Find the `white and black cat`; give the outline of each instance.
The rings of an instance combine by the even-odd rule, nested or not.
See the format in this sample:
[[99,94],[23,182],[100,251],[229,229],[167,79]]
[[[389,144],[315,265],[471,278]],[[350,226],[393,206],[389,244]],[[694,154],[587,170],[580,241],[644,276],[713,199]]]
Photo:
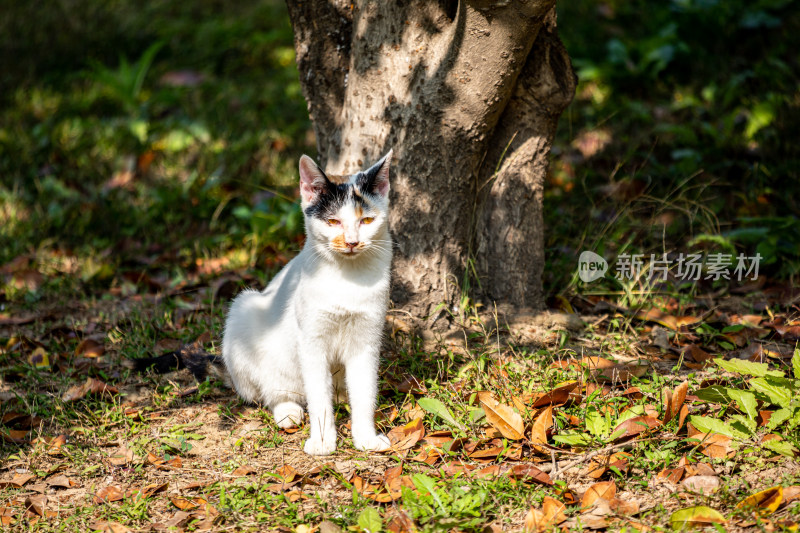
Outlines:
[[[237,393],[245,400],[268,406],[280,427],[291,427],[302,422],[304,405],[309,413],[310,435],[304,446],[305,453],[325,456],[335,451],[337,440],[333,403],[339,393],[346,391],[351,409],[354,447],[362,450],[381,451],[391,446],[386,436],[376,433],[374,422],[379,354],[388,301],[392,253],[388,222],[389,169],[392,156],[390,152],[367,170],[342,179],[330,179],[308,155],[300,159],[300,191],[307,239],[302,251],[281,270],[263,291],[246,290],[234,299],[228,315],[222,345],[222,360]],[[202,368],[202,364],[192,363],[176,352],[178,366]],[[137,368],[149,367],[147,360],[136,360]]]

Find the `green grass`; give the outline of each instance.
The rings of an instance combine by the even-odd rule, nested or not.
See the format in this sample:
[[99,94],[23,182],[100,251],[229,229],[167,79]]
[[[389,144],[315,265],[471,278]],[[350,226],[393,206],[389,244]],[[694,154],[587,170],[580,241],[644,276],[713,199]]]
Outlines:
[[[18,530],[88,530],[107,520],[140,530],[155,522],[189,528],[262,529],[316,527],[324,520],[350,530],[401,530],[405,520],[423,531],[522,529],[530,512],[558,499],[572,528],[587,517],[569,495],[580,498],[598,476],[643,508],[612,527],[639,522],[665,529],[674,510],[705,504],[736,520],[798,522],[797,504],[754,518],[734,506],[759,489],[800,484],[800,474],[787,456],[798,447],[796,401],[781,405],[797,388],[791,358],[797,338],[778,330],[797,321],[787,291],[798,272],[796,82],[797,14],[787,2],[560,3],[559,29],[581,77],[577,98],[561,122],[546,190],[548,245],[547,289],[555,306],[587,318],[582,331],[530,324],[508,329],[502,318],[471,308],[458,339],[424,340],[397,330],[383,353],[378,421],[386,432],[421,418],[429,439],[396,454],[370,455],[352,450],[346,404],[336,407],[341,449],[331,458],[313,462],[300,452],[309,428],[290,433],[277,428],[268,412],[243,404],[219,382],[194,383],[186,374],[131,375],[120,360],[163,353],[195,340],[217,353],[227,302],[242,286],[263,286],[300,246],[301,217],[293,186],[298,155],[315,149],[294,63],[291,29],[281,2],[87,3],[65,0],[45,10],[19,3],[5,10],[0,30],[19,27],[29,30],[25,39],[0,31],[0,52],[19,59],[0,72],[0,319],[30,317],[25,323],[0,326],[1,415],[0,479],[7,480],[19,469],[35,476],[22,487],[0,488],[0,506]],[[581,284],[574,275],[577,253],[590,248],[611,260],[618,254],[724,250],[763,254],[764,288],[731,298],[735,283],[653,284],[642,279]],[[666,418],[664,393],[687,380],[691,417],[713,418],[739,452],[716,458],[676,417],[627,443],[618,441],[617,426],[631,417]],[[692,359],[691,345],[731,362],[756,345],[766,347],[769,371],[785,373],[771,390],[750,376]],[[683,493],[654,475],[683,463],[713,467],[722,485],[714,495]],[[533,405],[540,395],[578,381],[574,398],[554,405],[545,449],[532,443],[531,431],[548,407]],[[486,391],[523,421],[525,438],[515,440],[498,433],[480,400]],[[114,386],[120,393],[65,402],[64,393],[91,378]],[[563,472],[551,473],[553,486],[514,477],[513,466],[552,467],[554,457]],[[623,362],[626,379],[574,363],[583,356]],[[786,423],[770,429],[753,416],[749,393],[762,411],[790,410]],[[26,498],[47,493],[49,517],[26,513]],[[100,357],[86,357],[77,348],[89,336],[106,349]],[[122,500],[95,504],[95,495],[110,485],[122,490]],[[743,326],[733,319],[740,314],[758,314],[760,327]],[[61,473],[75,482],[71,490],[47,486]],[[127,491],[166,484],[166,489],[139,498]],[[287,474],[286,465],[297,470],[292,488],[275,487]],[[386,503],[387,471],[402,465]],[[666,323],[689,315],[703,320],[670,329]],[[588,454],[618,454],[607,469]],[[764,445],[759,440],[768,432],[781,436],[783,445]],[[656,345],[657,326],[666,328],[666,347]],[[639,313],[653,310],[667,316],[646,321]],[[181,511],[174,498],[199,499]],[[412,375],[422,386],[407,386]]]

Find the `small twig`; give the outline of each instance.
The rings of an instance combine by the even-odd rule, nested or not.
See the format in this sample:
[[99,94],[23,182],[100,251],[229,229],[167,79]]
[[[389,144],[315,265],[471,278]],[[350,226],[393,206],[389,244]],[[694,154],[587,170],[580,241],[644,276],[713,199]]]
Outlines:
[[634,443],[632,442],[625,442],[612,445],[587,453],[561,467],[556,471],[554,467],[554,470],[551,477],[555,480],[564,472],[588,461],[599,455],[618,448],[632,447]]

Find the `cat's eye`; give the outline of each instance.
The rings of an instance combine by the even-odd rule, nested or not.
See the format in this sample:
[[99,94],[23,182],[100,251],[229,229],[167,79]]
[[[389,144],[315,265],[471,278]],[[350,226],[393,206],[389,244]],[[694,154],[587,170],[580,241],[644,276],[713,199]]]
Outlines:
[[340,223],[340,221],[338,219],[330,218],[326,222],[330,225],[339,225]]
[[365,217],[361,219],[361,223],[364,224],[369,224],[373,222],[375,218],[371,217]]

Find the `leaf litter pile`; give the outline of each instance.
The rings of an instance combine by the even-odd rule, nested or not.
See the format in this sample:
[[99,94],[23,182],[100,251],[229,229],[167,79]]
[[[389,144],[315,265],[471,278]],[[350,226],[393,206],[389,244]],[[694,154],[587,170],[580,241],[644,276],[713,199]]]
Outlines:
[[642,309],[627,309],[598,298],[575,297],[557,303],[563,312],[511,320],[485,314],[465,315],[448,335],[430,334],[402,315],[389,315],[377,422],[393,444],[386,454],[363,454],[352,449],[347,405],[338,406],[339,449],[331,457],[313,458],[301,453],[308,427],[280,431],[267,411],[241,402],[218,381],[194,382],[186,370],[163,375],[131,373],[122,360],[189,349],[217,352],[227,299],[242,286],[258,280],[201,273],[176,283],[157,283],[151,277],[126,278],[114,298],[60,302],[38,311],[11,304],[0,313],[1,422],[0,519],[4,527],[103,531],[154,530],[404,531],[681,530],[699,527],[761,531],[796,530],[800,521],[800,360],[797,291],[787,287],[763,288],[732,306],[723,301],[680,305],[669,297]]

